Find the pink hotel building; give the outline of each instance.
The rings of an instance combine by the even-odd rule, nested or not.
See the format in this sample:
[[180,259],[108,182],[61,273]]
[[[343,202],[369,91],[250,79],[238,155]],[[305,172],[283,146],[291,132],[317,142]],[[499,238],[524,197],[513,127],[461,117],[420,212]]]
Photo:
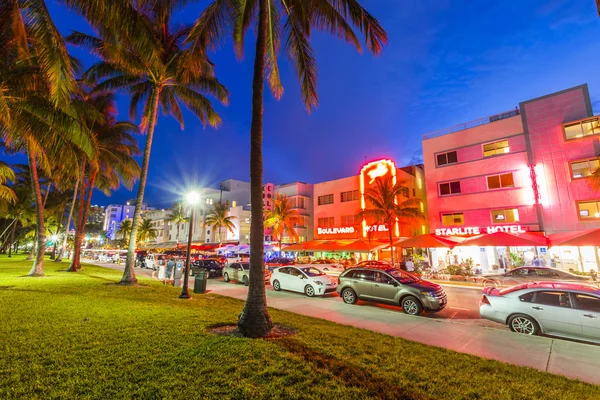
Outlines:
[[599,115],[594,117],[587,85],[582,85],[545,96],[522,102],[517,109],[425,135],[423,143],[426,188],[431,232],[443,235],[456,234],[483,233],[496,230],[545,232],[547,234],[600,228],[600,192],[591,189],[586,178],[599,166],[600,144],[600,132]]

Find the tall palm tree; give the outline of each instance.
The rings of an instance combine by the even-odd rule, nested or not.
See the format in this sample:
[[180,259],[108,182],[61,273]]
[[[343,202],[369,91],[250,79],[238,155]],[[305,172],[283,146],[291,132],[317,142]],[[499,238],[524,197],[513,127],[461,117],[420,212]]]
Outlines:
[[13,189],[5,184],[9,181],[15,181],[16,177],[14,172],[10,166],[4,162],[0,161],[0,211],[5,211],[9,205],[17,202],[17,197]]
[[209,226],[217,230],[219,243],[222,243],[221,236],[221,229],[224,227],[232,233],[234,233],[235,226],[232,220],[236,218],[235,216],[228,216],[229,208],[227,202],[224,203],[218,202],[213,205],[212,210],[205,216],[204,223],[204,227]]
[[132,220],[130,219],[125,219],[121,221],[119,228],[116,232],[116,235],[120,236],[123,239],[128,239],[130,236],[132,229]]
[[361,52],[362,48],[353,26],[365,37],[367,48],[375,54],[379,54],[387,41],[387,34],[376,19],[361,6],[358,0],[214,0],[206,8],[196,21],[188,39],[201,56],[205,48],[215,49],[228,33],[229,28],[233,28],[233,41],[238,58],[243,56],[245,34],[250,26],[257,26],[252,91],[252,119],[250,133],[251,217],[250,264],[251,273],[247,301],[238,321],[238,326],[241,333],[249,337],[263,337],[269,332],[273,325],[267,309],[264,277],[264,229],[262,199],[263,170],[262,145],[263,113],[265,73],[268,78],[268,85],[277,100],[283,95],[283,89],[280,79],[277,55],[282,43],[287,54],[291,60],[301,85],[301,92],[305,106],[309,111],[318,104],[317,83],[317,66],[310,40],[313,29],[328,32],[352,44]]
[[73,256],[70,267],[66,270],[73,272],[80,268],[80,252],[88,214],[94,189],[98,188],[108,195],[114,190],[118,189],[122,183],[130,190],[141,171],[133,156],[140,154],[137,142],[132,134],[139,133],[137,126],[129,122],[116,120],[115,94],[106,93],[100,94],[87,92],[82,88],[80,96],[82,101],[90,108],[93,118],[85,119],[92,133],[96,150],[94,158],[85,158],[81,160],[79,204],[76,219]]
[[94,54],[101,58],[100,62],[92,66],[84,75],[85,80],[100,83],[94,88],[96,92],[124,91],[131,95],[130,114],[133,119],[136,115],[139,103],[143,102],[143,114],[141,120],[141,130],[147,134],[131,232],[126,263],[121,284],[133,284],[137,282],[134,271],[134,266],[137,232],[139,226],[153,140],[159,109],[175,118],[183,130],[184,124],[180,103],[197,116],[204,126],[217,127],[221,121],[206,95],[214,97],[223,103],[228,102],[228,92],[214,76],[211,64],[205,56],[195,56],[183,46],[183,41],[190,31],[186,26],[173,31],[170,25],[172,9],[177,2],[158,1],[156,2],[131,2],[133,9],[127,11],[133,14],[136,21],[140,20],[144,22],[145,28],[131,34],[123,34],[122,30],[111,31],[103,30],[100,38],[76,32],[66,39],[73,44],[87,48]]
[[282,240],[286,231],[293,241],[297,241],[299,237],[294,227],[301,221],[301,217],[297,210],[293,208],[292,200],[285,195],[277,193],[273,202],[273,210],[267,210],[266,213],[265,226],[268,228],[273,228],[273,232],[278,239],[279,246],[281,255],[282,249]]
[[357,217],[361,219],[367,219],[371,223],[384,224],[389,232],[390,249],[392,256],[392,264],[394,263],[393,240],[393,232],[397,223],[402,224],[410,224],[425,218],[424,214],[420,210],[420,199],[413,197],[400,202],[397,200],[407,193],[406,181],[398,180],[394,185],[393,178],[389,175],[376,178],[374,185],[365,191],[365,202],[367,207],[358,213]]
[[156,229],[152,226],[153,221],[149,219],[142,219],[142,220],[138,229],[138,240],[142,243],[152,240],[156,239],[158,233]]
[[177,228],[176,243],[179,244],[180,224],[185,223],[190,219],[187,216],[182,203],[179,202],[174,204],[169,217],[168,221],[172,223],[176,224]]
[[600,191],[600,167],[596,169],[592,172],[592,173],[588,178],[589,183],[592,188],[597,191]]

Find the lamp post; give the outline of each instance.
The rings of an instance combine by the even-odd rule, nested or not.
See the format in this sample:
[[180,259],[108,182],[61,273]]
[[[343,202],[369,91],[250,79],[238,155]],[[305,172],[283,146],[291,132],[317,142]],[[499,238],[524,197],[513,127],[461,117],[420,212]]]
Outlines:
[[195,214],[195,206],[199,201],[200,197],[198,193],[194,191],[190,191],[186,197],[186,202],[191,206],[190,224],[188,236],[187,248],[186,257],[186,261],[184,269],[184,280],[183,284],[182,291],[179,297],[181,299],[191,299],[188,288],[189,273],[190,269],[191,247],[193,231],[194,220]]

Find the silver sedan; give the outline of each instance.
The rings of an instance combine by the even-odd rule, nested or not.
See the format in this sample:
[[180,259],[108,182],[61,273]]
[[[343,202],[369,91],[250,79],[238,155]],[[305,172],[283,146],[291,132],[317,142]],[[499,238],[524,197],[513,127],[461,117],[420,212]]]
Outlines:
[[480,317],[507,325],[512,331],[523,334],[532,335],[543,334],[591,342],[600,344],[600,287],[573,283],[541,282],[537,283],[527,283],[500,290],[496,288],[485,288],[480,303]]

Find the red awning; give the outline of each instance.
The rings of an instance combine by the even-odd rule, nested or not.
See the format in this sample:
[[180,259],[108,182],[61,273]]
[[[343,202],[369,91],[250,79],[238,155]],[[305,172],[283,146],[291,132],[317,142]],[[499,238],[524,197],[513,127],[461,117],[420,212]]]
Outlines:
[[341,247],[341,251],[356,252],[370,252],[386,246],[386,244],[381,242],[375,241],[370,241],[362,239],[357,239]]
[[348,241],[343,241],[331,240],[329,241],[322,242],[314,245],[308,250],[317,252],[328,251],[334,252],[339,251],[343,251],[343,247],[350,242]]
[[302,242],[286,246],[282,248],[282,251],[292,251],[296,252],[301,251],[310,251],[312,247],[313,246],[321,242],[313,240],[312,241]]
[[433,234],[426,234],[414,237],[397,241],[394,243],[397,247],[406,248],[452,248],[457,245],[459,242],[445,237],[437,236]]
[[496,232],[491,234],[486,234],[475,236],[466,240],[459,244],[459,246],[480,246],[478,247],[493,246],[520,247],[526,247],[547,246],[547,241],[546,236],[530,234],[512,234],[504,232]]
[[593,229],[591,230],[576,232],[561,233],[553,234],[549,236],[550,242],[552,246],[600,246],[600,229]]

